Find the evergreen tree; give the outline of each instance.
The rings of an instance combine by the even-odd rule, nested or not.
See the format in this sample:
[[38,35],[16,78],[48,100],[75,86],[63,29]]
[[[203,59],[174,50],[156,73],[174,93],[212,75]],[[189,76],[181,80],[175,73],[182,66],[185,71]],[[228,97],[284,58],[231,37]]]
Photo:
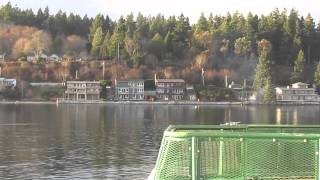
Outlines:
[[320,62],[319,62],[316,68],[316,70],[314,76],[314,81],[317,86],[320,86]]
[[195,33],[199,33],[201,32],[208,31],[209,25],[208,27],[208,22],[206,18],[202,12],[201,15],[196,25],[195,26]]
[[275,91],[272,86],[272,83],[270,78],[269,77],[266,81],[266,83],[264,87],[263,88],[263,103],[269,104],[273,102],[275,98]]
[[160,34],[158,32],[150,41],[147,48],[148,52],[149,52],[157,56],[158,59],[162,59],[162,58],[165,53],[165,44]]
[[102,28],[103,31],[104,29],[103,30],[104,24],[104,20],[105,22],[103,15],[99,14],[94,18],[94,19],[90,27],[90,30],[89,41],[92,42],[94,38],[96,31],[98,28]]
[[110,54],[108,50],[108,46],[110,38],[110,34],[109,31],[108,31],[104,38],[103,42],[100,49],[100,57],[103,58],[107,58],[111,55]]
[[250,41],[245,37],[240,38],[236,39],[234,47],[235,48],[235,52],[237,55],[242,56],[245,58],[247,58],[251,50],[251,41]]
[[125,26],[127,30],[126,32],[126,36],[131,37],[132,37],[136,28],[134,21],[134,17],[132,13],[130,14],[126,17],[125,24]]
[[306,18],[304,22],[305,32],[307,35],[310,35],[315,32],[315,24],[313,19],[310,13],[309,13]]
[[274,93],[272,87],[272,78],[270,70],[270,62],[269,57],[270,45],[267,40],[261,40],[259,44],[261,49],[259,59],[259,61],[255,71],[254,84],[253,83],[254,89],[258,95],[256,96],[260,96],[261,91],[262,93],[262,98],[263,96],[262,102],[267,103],[268,103],[272,102]]
[[300,50],[297,57],[294,62],[294,69],[292,74],[291,81],[294,82],[302,81],[303,77],[304,68],[305,64],[304,52],[301,50]]
[[91,55],[97,58],[101,57],[100,56],[100,51],[102,44],[102,43],[104,39],[104,35],[101,27],[99,27],[96,31],[93,38],[92,42]]
[[110,40],[108,44],[108,48],[109,50],[110,56],[115,57],[117,57],[118,49],[118,44],[119,46],[119,55],[124,55],[125,51],[124,48],[125,44],[125,40],[127,29],[125,25],[125,21],[122,16],[121,16],[117,22],[113,33],[111,36]]
[[255,72],[254,85],[253,83],[255,91],[259,91],[260,89],[264,88],[268,79],[271,79],[271,76],[269,64],[268,52],[264,49],[265,50],[262,50],[260,55],[259,57],[259,61],[256,68]]

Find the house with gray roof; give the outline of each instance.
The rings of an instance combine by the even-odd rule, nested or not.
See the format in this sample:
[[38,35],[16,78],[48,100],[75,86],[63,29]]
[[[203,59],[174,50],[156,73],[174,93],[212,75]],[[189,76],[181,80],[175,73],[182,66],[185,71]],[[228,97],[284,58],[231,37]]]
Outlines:
[[115,99],[121,101],[140,101],[144,100],[144,80],[142,79],[135,79],[121,80],[117,80],[116,78],[115,83]]
[[157,99],[161,100],[170,101],[174,101],[181,100],[185,98],[186,88],[186,84],[184,80],[182,79],[157,79],[156,74],[155,77],[155,83],[156,89]]
[[300,82],[298,82],[291,85],[292,86],[282,87],[276,87],[276,98],[277,102],[320,102],[320,96],[316,93],[316,89],[314,88],[308,88],[309,84],[304,83]]

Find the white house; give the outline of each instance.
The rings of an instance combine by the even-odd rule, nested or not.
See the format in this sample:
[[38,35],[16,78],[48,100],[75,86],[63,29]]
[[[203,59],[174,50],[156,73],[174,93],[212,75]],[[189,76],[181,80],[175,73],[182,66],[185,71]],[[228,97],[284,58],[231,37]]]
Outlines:
[[53,61],[60,61],[61,59],[58,55],[54,54],[52,54],[49,58],[48,56],[48,60]]
[[3,77],[0,77],[0,88],[1,90],[5,88],[12,88],[16,87],[17,83],[16,79],[7,79]]
[[4,61],[5,59],[5,54],[0,54],[0,61]]
[[47,55],[42,53],[39,57],[41,59],[48,60],[48,56]]
[[295,83],[290,86],[284,87],[276,87],[276,100],[279,102],[320,102],[320,97],[316,92],[315,88],[308,88],[308,84],[300,82],[296,83]]
[[27,61],[30,62],[34,61],[36,58],[33,56],[27,56]]

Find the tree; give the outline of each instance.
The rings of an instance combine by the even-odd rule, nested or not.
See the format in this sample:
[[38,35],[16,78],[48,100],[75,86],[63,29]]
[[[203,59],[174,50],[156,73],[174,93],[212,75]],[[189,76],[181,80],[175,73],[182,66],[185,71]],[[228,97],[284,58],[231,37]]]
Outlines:
[[100,50],[104,37],[104,35],[101,27],[99,27],[96,31],[95,33],[92,41],[91,54],[92,55],[97,58],[101,57],[100,56]]
[[293,82],[302,81],[303,77],[303,74],[305,65],[305,61],[306,61],[304,57],[304,53],[303,50],[300,50],[297,56],[297,57],[294,62],[294,69],[292,73],[291,81]]
[[305,33],[308,35],[310,35],[315,32],[315,24],[313,19],[310,13],[309,13],[306,18],[304,22],[305,29]]
[[99,14],[94,18],[94,19],[90,27],[90,30],[89,41],[92,42],[94,38],[96,31],[99,28],[103,28],[104,26],[104,20],[105,22],[103,15]]
[[109,31],[108,31],[104,38],[103,42],[100,49],[100,57],[105,58],[109,57],[110,55],[109,51],[108,50],[108,46],[110,38],[110,34]]
[[12,21],[13,12],[12,14],[13,8],[10,2],[7,3],[7,4],[1,7],[0,12],[0,22],[8,22]]
[[69,35],[63,42],[63,53],[71,56],[76,57],[82,52],[86,52],[86,48],[87,40],[77,35]]
[[50,46],[51,48],[52,42],[51,35],[46,32],[42,30],[40,30],[32,34],[32,38],[30,44],[31,42],[31,47],[36,57],[40,57],[41,54],[46,51],[46,52],[50,51]]
[[152,38],[148,44],[147,48],[148,52],[149,52],[157,56],[158,59],[162,59],[162,58],[165,53],[165,44],[160,34],[158,33],[156,34],[155,34],[153,38]]
[[195,33],[204,32],[204,31],[208,31],[209,25],[208,27],[208,22],[206,18],[202,12],[201,15],[196,25],[195,26]]
[[135,32],[132,38],[126,36],[125,43],[125,49],[128,54],[130,59],[132,60],[134,65],[139,65],[142,59],[143,53],[142,49],[142,45],[141,45],[139,37],[137,32]]
[[100,96],[102,99],[106,99],[107,97],[107,93],[106,88],[107,86],[111,86],[112,85],[112,81],[110,80],[100,80],[100,85],[101,89]]
[[123,51],[126,34],[127,29],[126,31],[125,21],[122,16],[121,16],[117,22],[113,33],[111,36],[110,40],[108,44],[108,48],[109,52],[112,57],[116,57],[119,49],[119,54],[123,55],[124,54]]
[[259,61],[255,71],[254,84],[253,83],[254,89],[258,94],[258,97],[262,91],[262,98],[263,96],[262,102],[267,103],[272,102],[273,96],[272,97],[273,92],[272,85],[272,78],[269,63],[270,65],[269,54],[270,46],[267,40],[263,40],[259,42],[259,44],[261,49],[259,59]]
[[234,50],[237,55],[242,56],[246,58],[247,58],[249,54],[251,51],[251,41],[247,40],[247,38],[246,37],[242,37],[237,39],[236,40],[234,46],[235,50]]
[[270,78],[269,77],[266,81],[266,84],[263,89],[263,103],[268,104],[273,102],[275,98],[274,88],[273,90],[272,85],[272,83]]
[[264,88],[268,79],[271,79],[271,75],[270,71],[269,62],[268,54],[266,50],[263,50],[260,55],[259,57],[259,61],[256,68],[255,73],[254,84],[253,84],[255,91],[259,91],[262,88]]
[[15,58],[19,58],[19,57],[27,55],[31,53],[32,51],[31,47],[30,40],[26,38],[20,38],[20,39],[16,41],[12,49],[12,56]]
[[319,62],[316,68],[316,70],[314,76],[314,81],[317,86],[320,86],[320,64]]
[[194,34],[194,39],[193,46],[197,47],[200,51],[204,51],[208,50],[211,51],[212,49],[213,40],[213,36],[211,32],[207,31],[203,32],[204,31],[201,31]]

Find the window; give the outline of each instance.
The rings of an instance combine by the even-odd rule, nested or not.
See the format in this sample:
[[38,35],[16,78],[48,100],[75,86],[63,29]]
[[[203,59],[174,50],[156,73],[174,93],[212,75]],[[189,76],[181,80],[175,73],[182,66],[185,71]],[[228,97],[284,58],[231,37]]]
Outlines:
[[138,82],[137,85],[139,86],[143,86],[145,84],[142,82]]

